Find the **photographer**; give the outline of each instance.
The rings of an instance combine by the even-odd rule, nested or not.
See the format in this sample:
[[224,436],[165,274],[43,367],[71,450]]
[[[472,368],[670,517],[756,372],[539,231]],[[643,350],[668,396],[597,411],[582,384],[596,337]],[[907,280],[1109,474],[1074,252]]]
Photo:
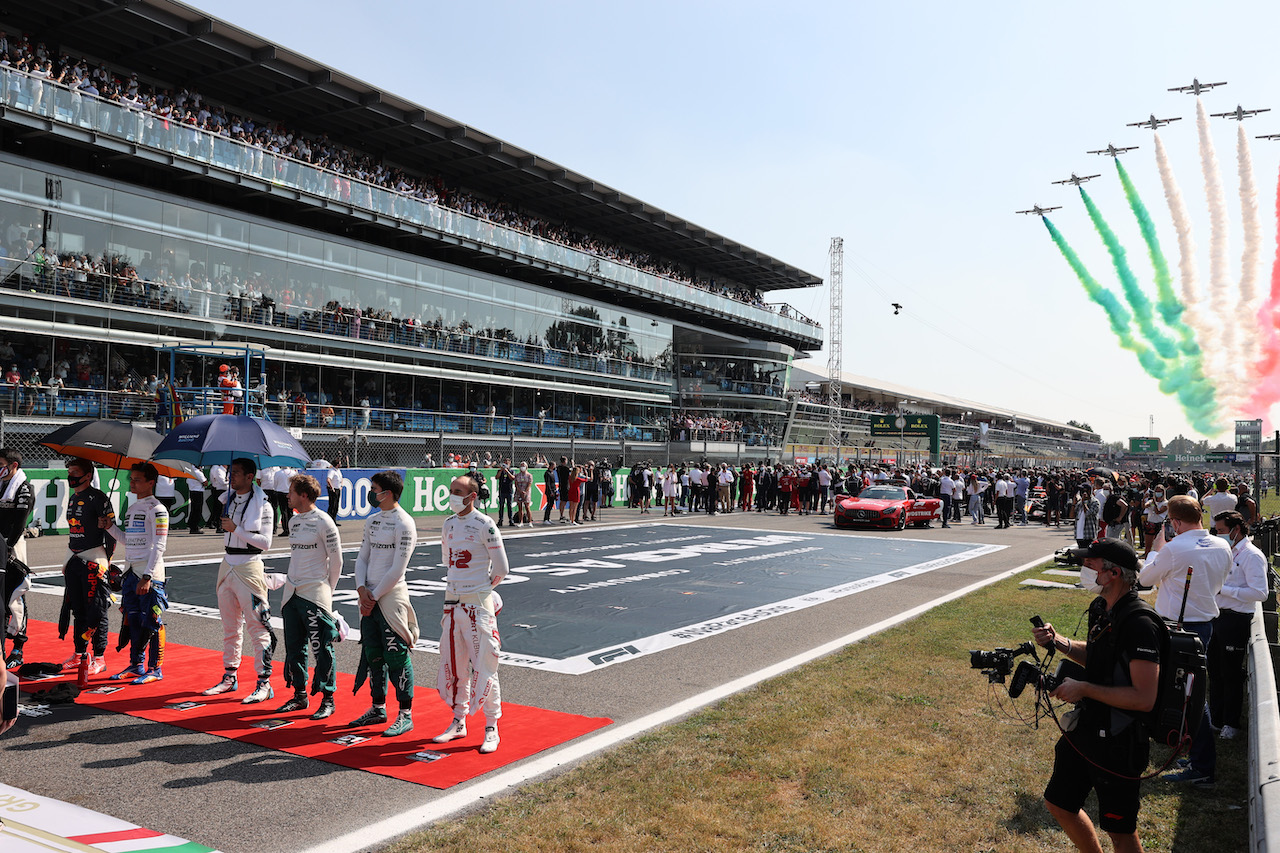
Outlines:
[[1054,769],[1044,794],[1048,809],[1080,851],[1101,851],[1093,823],[1082,808],[1091,789],[1097,791],[1101,828],[1110,835],[1115,851],[1142,851],[1136,831],[1140,778],[1149,760],[1149,741],[1146,726],[1138,715],[1151,710],[1157,700],[1161,627],[1155,611],[1135,594],[1139,562],[1134,547],[1119,539],[1102,539],[1082,551],[1081,584],[1100,595],[1089,608],[1089,642],[1081,643],[1058,635],[1050,623],[1032,630],[1035,642],[1046,648],[1055,648],[1085,668],[1085,681],[1066,678],[1051,696],[1064,702],[1079,703],[1081,713],[1056,744]]

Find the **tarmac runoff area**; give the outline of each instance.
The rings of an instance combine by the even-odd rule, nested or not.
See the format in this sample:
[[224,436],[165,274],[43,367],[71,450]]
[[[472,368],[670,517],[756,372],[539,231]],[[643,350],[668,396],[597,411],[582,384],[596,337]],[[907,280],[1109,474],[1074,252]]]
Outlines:
[[[503,700],[614,721],[612,725],[443,791],[260,747],[81,706],[53,706],[45,716],[25,717],[0,743],[6,784],[226,851],[346,851],[372,848],[432,821],[482,806],[487,799],[610,748],[616,744],[1044,560],[1058,547],[1072,544],[1069,528],[970,526],[891,532],[835,531],[829,517],[747,513],[683,515],[669,519],[615,507],[588,525],[504,529],[514,576],[525,579],[503,584]],[[171,598],[177,603],[166,618],[170,642],[220,650],[222,629],[210,604],[220,538],[175,531],[168,547]],[[424,638],[414,656],[416,684],[434,689],[440,603],[439,517],[418,519],[419,541],[408,577]],[[43,577],[28,598],[32,619],[57,620],[65,538],[51,537],[28,541],[30,563]],[[415,704],[416,729],[407,737],[425,743],[451,716],[442,702]],[[359,646],[350,640],[336,647],[340,671],[355,672]],[[70,651],[70,640],[47,652],[28,646],[27,660],[63,661]],[[358,545],[362,524],[346,521],[340,531],[348,548]],[[277,652],[275,706],[285,700]],[[368,697],[338,695],[339,704],[367,706]],[[282,563],[288,548],[280,536],[270,554]],[[108,652],[108,671],[124,666],[123,656]]]

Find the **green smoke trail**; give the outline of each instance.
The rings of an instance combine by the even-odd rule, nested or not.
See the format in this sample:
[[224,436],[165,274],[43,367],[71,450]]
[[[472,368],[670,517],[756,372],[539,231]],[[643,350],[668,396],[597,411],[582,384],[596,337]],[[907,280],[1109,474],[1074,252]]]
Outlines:
[[1153,321],[1151,305],[1128,264],[1125,250],[1086,191],[1080,186],[1079,191],[1091,219],[1108,250],[1129,304],[1133,310],[1139,329],[1163,359],[1176,359],[1179,355],[1178,346],[1156,327]]
[[1094,279],[1076,253],[1048,218],[1042,216],[1042,220],[1058,248],[1081,282],[1089,296],[1104,309],[1113,332],[1117,337],[1122,347],[1134,353],[1145,371],[1157,381],[1162,392],[1176,395],[1193,427],[1205,435],[1215,434],[1218,430],[1214,415],[1215,407],[1212,388],[1202,377],[1197,365],[1190,360],[1170,363],[1165,361],[1145,343],[1135,338],[1130,331],[1132,316],[1116,296]]
[[1158,310],[1166,325],[1179,336],[1181,349],[1185,356],[1180,364],[1167,372],[1166,380],[1175,379],[1167,390],[1162,384],[1161,390],[1167,393],[1174,392],[1185,405],[1190,404],[1191,409],[1202,410],[1215,406],[1214,388],[1204,376],[1201,351],[1192,328],[1181,320],[1183,308],[1174,292],[1169,267],[1161,249],[1154,224],[1131,179],[1119,158],[1115,158],[1115,164],[1128,201],[1146,243],[1155,274],[1155,282],[1158,295]]
[[1166,259],[1161,250],[1155,226],[1130,177],[1119,158],[1115,158],[1115,163],[1126,197],[1146,243],[1155,274],[1155,282],[1157,293],[1157,308],[1166,325],[1181,337],[1181,349],[1187,356],[1198,356],[1200,351],[1193,329],[1180,319],[1184,309],[1173,290],[1171,273]]

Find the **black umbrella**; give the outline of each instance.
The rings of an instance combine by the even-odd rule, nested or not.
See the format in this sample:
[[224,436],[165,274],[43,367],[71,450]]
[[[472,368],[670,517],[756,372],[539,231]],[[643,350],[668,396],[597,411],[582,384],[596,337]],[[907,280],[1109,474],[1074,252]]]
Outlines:
[[1099,477],[1107,479],[1113,482],[1117,481],[1116,473],[1111,469],[1103,466],[1094,466],[1085,471],[1090,477],[1099,478]]
[[[86,420],[63,426],[46,435],[39,443],[63,455],[84,458],[108,468],[120,470],[129,467],[134,463],[147,461],[164,438],[154,431],[131,423],[111,420]],[[193,476],[194,467],[176,460],[164,463],[153,463],[160,474],[176,478]]]

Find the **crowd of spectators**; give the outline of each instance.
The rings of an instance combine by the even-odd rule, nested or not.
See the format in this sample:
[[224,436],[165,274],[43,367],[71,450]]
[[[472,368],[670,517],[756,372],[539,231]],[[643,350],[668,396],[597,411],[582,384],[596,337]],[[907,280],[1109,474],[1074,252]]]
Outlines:
[[[224,105],[212,103],[192,88],[172,87],[140,80],[138,74],[121,72],[85,58],[56,52],[29,36],[0,33],[0,73],[5,79],[2,95],[9,106],[36,112],[63,87],[70,93],[69,118],[75,124],[95,125],[100,119],[94,98],[115,104],[118,127],[106,128],[157,148],[177,128],[180,146],[194,156],[212,150],[217,139],[238,143],[237,167],[263,177],[273,177],[272,169],[296,169],[298,163],[309,167],[305,180],[324,181],[321,171],[343,181],[344,198],[374,206],[364,186],[382,188],[398,197],[436,205],[584,252],[770,311],[780,310],[766,304],[758,291],[736,284],[696,275],[670,260],[629,248],[501,200],[486,198],[447,183],[443,176],[415,174],[338,143],[326,134],[309,135],[294,127],[258,119]],[[820,325],[782,305],[781,315]]]
[[158,264],[148,256],[138,265],[119,255],[58,254],[37,243],[38,232],[15,227],[4,228],[11,239],[7,259],[0,258],[3,285],[57,296],[320,333],[328,335],[563,367],[634,378],[664,380],[668,376],[664,358],[649,359],[627,349],[614,348],[584,325],[567,323],[558,328],[563,348],[552,348],[544,338],[531,333],[522,338],[507,328],[479,327],[464,319],[449,325],[438,313],[432,320],[419,313],[396,317],[386,308],[347,306],[333,299],[322,303],[314,293],[302,293],[295,281],[275,281],[259,273],[243,278],[228,273],[214,278],[189,271],[176,276],[166,263]]

